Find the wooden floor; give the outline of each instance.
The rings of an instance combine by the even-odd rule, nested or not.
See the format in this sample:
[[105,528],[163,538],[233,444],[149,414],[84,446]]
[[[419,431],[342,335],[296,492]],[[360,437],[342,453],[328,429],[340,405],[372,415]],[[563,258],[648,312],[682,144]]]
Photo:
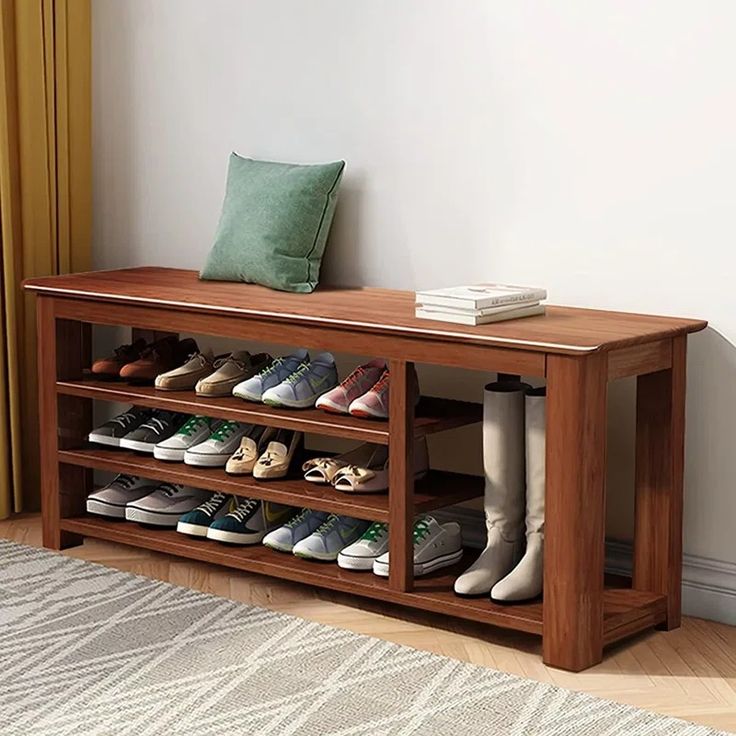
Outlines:
[[[736,732],[736,628],[686,617],[680,630],[667,633],[651,632],[609,650],[603,663],[578,675],[546,668],[540,661],[540,640],[534,637],[418,612],[289,583],[100,541],[87,540],[83,546],[67,550],[65,554],[252,604],[489,667],[722,729]],[[0,536],[31,545],[40,545],[40,520],[34,514],[0,522]]]

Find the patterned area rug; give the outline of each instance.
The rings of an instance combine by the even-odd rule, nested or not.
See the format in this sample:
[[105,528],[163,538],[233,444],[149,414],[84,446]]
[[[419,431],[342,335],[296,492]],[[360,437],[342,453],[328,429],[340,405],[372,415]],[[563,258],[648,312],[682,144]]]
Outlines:
[[11,736],[76,736],[80,734],[221,736],[225,734],[324,736],[380,736],[387,735],[460,736],[605,736],[713,736],[717,731],[588,696],[254,607],[0,540],[0,734]]

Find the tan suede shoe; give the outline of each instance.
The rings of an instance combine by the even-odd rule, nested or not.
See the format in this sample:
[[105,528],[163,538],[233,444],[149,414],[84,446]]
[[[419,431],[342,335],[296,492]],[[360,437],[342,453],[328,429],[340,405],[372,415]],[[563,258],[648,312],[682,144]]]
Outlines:
[[160,390],[177,391],[194,389],[197,382],[211,374],[214,370],[214,356],[210,349],[203,352],[197,352],[190,356],[184,364],[170,371],[158,375],[155,380],[155,389]]
[[253,477],[258,480],[271,480],[286,477],[294,460],[303,454],[303,433],[283,429],[278,431],[271,441],[267,444],[266,448],[252,468]]
[[265,449],[270,440],[274,438],[276,431],[273,427],[261,427],[255,426],[253,432],[242,438],[239,448],[235,452],[229,459],[225,467],[225,472],[231,475],[250,475],[256,462],[261,454]]
[[264,352],[253,356],[246,350],[234,352],[227,356],[215,360],[214,365],[215,371],[210,375],[201,379],[196,383],[195,390],[198,395],[213,397],[230,396],[233,388],[240,382],[252,377],[270,364],[272,357]]

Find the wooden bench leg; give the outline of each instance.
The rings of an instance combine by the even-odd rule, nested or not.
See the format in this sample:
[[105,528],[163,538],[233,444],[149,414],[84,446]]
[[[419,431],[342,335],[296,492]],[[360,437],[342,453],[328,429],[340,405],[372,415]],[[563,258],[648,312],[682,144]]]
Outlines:
[[81,544],[83,540],[81,536],[60,530],[61,518],[77,515],[83,512],[85,498],[91,487],[91,471],[83,468],[58,464],[58,446],[69,447],[78,446],[89,431],[91,422],[91,400],[67,396],[57,398],[56,387],[57,378],[80,379],[83,367],[89,363],[91,329],[87,323],[55,319],[54,304],[52,298],[40,297],[37,303],[37,321],[41,486],[43,542],[45,547],[58,550]]
[[634,548],[633,587],[638,590],[660,593],[667,598],[666,619],[661,627],[668,630],[679,627],[681,615],[682,536],[686,359],[686,337],[680,336],[672,340],[672,365],[670,369],[640,376],[637,381],[635,535]]
[[413,568],[414,466],[413,456],[414,442],[414,404],[409,392],[409,373],[414,364],[392,359],[389,364],[391,386],[389,398],[389,586],[394,590],[411,591],[413,587]]
[[567,670],[580,671],[601,661],[603,645],[603,582],[605,551],[605,476],[607,385],[607,357],[597,353],[586,356],[547,356],[546,482],[543,629],[543,659],[546,664]]

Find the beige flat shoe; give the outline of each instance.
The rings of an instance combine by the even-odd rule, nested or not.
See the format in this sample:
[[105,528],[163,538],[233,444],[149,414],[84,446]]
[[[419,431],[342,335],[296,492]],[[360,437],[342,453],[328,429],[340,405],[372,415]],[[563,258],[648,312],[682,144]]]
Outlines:
[[[387,491],[389,485],[388,448],[384,446],[376,446],[374,453],[363,465],[350,464],[339,470],[333,477],[332,485],[337,490],[350,493],[377,493]],[[414,453],[415,481],[421,479],[427,474],[429,466],[427,445],[424,437],[415,442]]]
[[235,452],[228,460],[225,467],[225,473],[232,475],[250,475],[257,460],[271,438],[275,436],[276,432],[275,428],[255,426],[253,432],[243,437],[239,447]]
[[155,379],[154,385],[157,390],[177,391],[186,390],[192,390],[200,379],[204,378],[212,373],[214,369],[213,364],[215,359],[210,349],[192,354],[184,364],[170,371],[158,375]]
[[254,479],[263,480],[270,480],[287,477],[290,466],[296,455],[300,454],[303,448],[303,433],[283,429],[278,431],[274,437],[268,444],[265,451],[260,456],[254,465],[252,471]]

